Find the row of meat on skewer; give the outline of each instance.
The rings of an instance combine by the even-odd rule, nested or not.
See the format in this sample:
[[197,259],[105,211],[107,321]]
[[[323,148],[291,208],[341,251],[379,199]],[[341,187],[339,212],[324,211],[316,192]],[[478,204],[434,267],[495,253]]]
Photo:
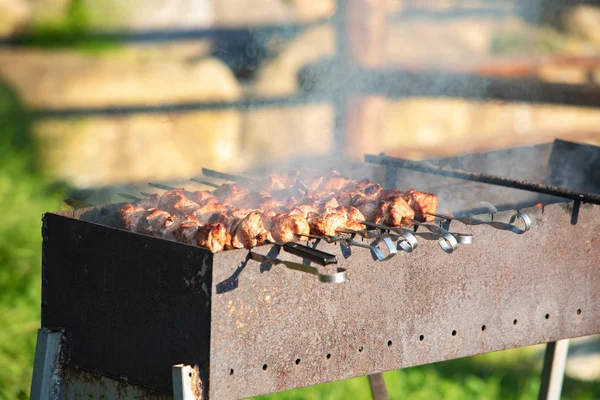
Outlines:
[[362,220],[391,227],[412,225],[411,221],[430,221],[437,210],[438,201],[436,195],[411,189],[405,192],[395,189],[385,190],[378,184],[366,179],[357,181],[344,177],[334,170],[327,176],[316,176],[311,172],[294,170],[287,175],[272,174],[261,180],[252,180],[222,185],[212,192],[204,191],[189,192],[182,189],[169,190],[162,194],[152,194],[134,203],[127,204],[120,209],[120,216],[123,226],[127,230],[207,248],[214,252],[230,249],[251,248],[268,243],[307,240],[309,235],[332,236],[365,230]]

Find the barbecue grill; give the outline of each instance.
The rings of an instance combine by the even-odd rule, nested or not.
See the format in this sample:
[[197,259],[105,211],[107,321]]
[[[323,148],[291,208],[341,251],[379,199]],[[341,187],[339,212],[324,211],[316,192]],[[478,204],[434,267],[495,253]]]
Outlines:
[[[435,223],[416,225],[409,232],[374,226],[344,239],[310,238],[308,246],[335,257],[336,262],[317,262],[322,255],[290,250],[279,244],[213,254],[205,249],[124,231],[117,222],[118,203],[43,215],[42,328],[39,333],[32,394],[54,393],[57,398],[93,397],[210,398],[241,398],[467,356],[600,333],[600,205],[595,168],[586,168],[599,153],[597,148],[558,141],[551,144],[417,163],[382,155],[368,155],[359,171],[379,178],[389,187],[409,187],[414,183],[439,195],[441,212]],[[568,165],[570,181],[566,183],[564,170]],[[585,154],[589,164],[576,163]],[[216,176],[207,170],[204,182]]]

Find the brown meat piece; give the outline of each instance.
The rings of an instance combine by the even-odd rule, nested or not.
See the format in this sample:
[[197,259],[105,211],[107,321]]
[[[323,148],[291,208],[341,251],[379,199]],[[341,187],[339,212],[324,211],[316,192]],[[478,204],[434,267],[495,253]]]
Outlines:
[[258,192],[248,192],[246,195],[242,195],[238,198],[231,201],[231,204],[237,207],[254,209],[259,208],[260,204],[264,197],[264,195]]
[[357,231],[361,231],[365,229],[365,226],[358,221],[349,219],[346,223],[346,228],[352,230]]
[[203,206],[210,203],[214,203],[218,202],[218,200],[211,192],[205,191],[196,191],[188,195],[188,198],[201,206]]
[[228,217],[223,223],[225,226],[227,231],[231,234],[235,233],[236,230],[241,220],[241,218],[233,217]]
[[290,199],[303,199],[309,195],[310,189],[301,182],[297,180],[294,185],[285,189],[278,190],[274,190],[270,192],[271,197],[285,204],[289,203]]
[[227,213],[221,212],[217,212],[210,214],[210,217],[206,223],[224,223],[230,218]]
[[346,192],[337,192],[335,196],[337,201],[340,206],[347,206],[351,205],[351,202],[352,198],[350,193]]
[[167,221],[161,232],[159,236],[165,239],[174,241],[178,241],[178,233],[181,227],[181,225],[184,219],[177,217],[172,217],[172,222]]
[[173,217],[168,213],[164,211],[157,209],[153,209],[146,217],[147,223],[143,233],[155,236],[161,237],[164,229],[173,222]]
[[386,189],[388,190],[383,190],[378,193],[378,199],[381,201],[386,201],[395,199],[397,197],[402,197],[405,193],[397,189]]
[[142,199],[136,203],[137,206],[145,209],[149,209],[158,208],[159,206],[159,202],[161,197],[159,194],[155,193],[148,196]]
[[273,211],[277,214],[286,212],[287,210],[286,208],[281,201],[279,201],[271,197],[264,197],[261,201],[258,208],[259,208],[264,211]]
[[328,214],[334,212],[336,208],[340,206],[337,200],[333,195],[323,202],[319,208],[319,211],[323,214]]
[[[184,197],[184,198],[180,200],[173,205],[173,210],[171,211],[173,214],[177,214],[183,216],[192,215],[196,210],[200,208],[198,204]],[[168,211],[170,210],[165,210]]]
[[208,222],[214,213],[221,212],[225,213],[230,210],[231,207],[219,204],[208,204],[195,210],[194,215],[202,224],[208,223]]
[[275,241],[284,242],[291,242],[295,240],[306,240],[307,236],[310,232],[310,228],[308,222],[304,216],[296,215],[291,215],[287,214],[276,218],[271,231],[272,236]]
[[318,191],[321,186],[322,185],[325,178],[323,176],[319,176],[319,177],[312,179],[308,185],[307,186],[313,191]]
[[373,198],[365,197],[360,197],[353,201],[353,206],[359,210],[363,215],[366,221],[373,222],[377,214],[378,207],[379,201]]
[[266,230],[265,231],[257,235],[256,239],[257,241],[257,246],[267,243],[271,243],[275,241],[274,240],[270,232]]
[[270,231],[272,227],[273,223],[273,218],[278,214],[274,211],[272,210],[269,210],[265,211],[261,214],[261,218],[263,223],[264,228],[268,231]]
[[338,213],[331,213],[310,220],[309,224],[310,228],[310,232],[316,235],[322,235],[333,236],[337,235],[337,231],[346,227],[347,218],[343,215]]
[[336,209],[336,212],[340,213],[350,220],[360,221],[364,221],[366,219],[365,218],[361,211],[355,207],[351,206],[341,206]]
[[224,224],[220,223],[209,223],[199,229],[197,239],[197,245],[208,248],[213,254],[224,250],[226,244],[231,241],[231,236],[228,232]]
[[200,207],[198,204],[188,199],[184,195],[184,189],[174,189],[165,192],[161,197],[158,204],[160,209],[168,212],[171,214],[175,214],[183,216],[190,215],[194,213],[194,211]]
[[198,233],[201,226],[200,222],[196,218],[192,216],[188,216],[184,219],[183,219],[176,234],[177,240],[184,243],[192,245],[197,245],[198,239]]
[[214,213],[209,222],[223,222],[228,232],[234,234],[240,221],[248,215],[253,210],[247,209],[232,209],[227,213],[226,218],[217,220]]
[[411,189],[404,194],[403,198],[415,212],[415,219],[422,222],[435,220],[435,216],[429,215],[427,214],[434,214],[437,212],[438,204],[438,199],[435,194],[416,191],[415,189]]
[[340,191],[348,191],[352,189],[356,184],[354,180],[341,176],[338,171],[333,171],[329,177],[322,182],[318,189],[319,192],[323,192],[328,193]]
[[241,219],[245,218],[245,217],[253,211],[252,209],[244,208],[238,208],[236,209],[232,209],[228,212],[228,216],[235,217]]
[[217,197],[222,203],[233,203],[242,200],[250,191],[246,188],[236,183],[230,184],[223,184],[213,192],[213,195]]
[[406,220],[414,218],[414,211],[402,197],[397,197],[390,200],[381,201],[378,207],[377,213],[374,222],[380,224],[393,227],[400,226],[404,224],[411,224]]
[[265,233],[266,231],[262,222],[261,214],[254,210],[241,220],[232,239],[232,245],[237,248],[252,248],[257,246],[261,240],[260,235]]
[[306,218],[308,217],[309,213],[318,213],[318,208],[311,204],[300,204],[294,208],[301,211],[303,216]]
[[281,216],[286,215],[304,216],[306,214],[302,210],[296,207],[294,208],[290,209],[288,213],[284,213],[280,214]]
[[135,206],[129,203],[122,207],[119,212],[123,228],[129,231],[134,232],[139,232],[146,228],[145,227],[147,223],[146,217],[152,212],[141,207]]
[[285,189],[288,185],[288,178],[282,175],[274,173],[261,180],[258,186],[258,191],[265,192],[270,192],[274,190],[278,190]]
[[365,179],[359,182],[358,182],[354,189],[350,194],[352,195],[361,194],[367,197],[373,197],[383,190],[380,185],[369,180]]
[[164,210],[169,207],[170,204],[175,202],[178,200],[183,197],[183,193],[184,189],[180,188],[178,189],[174,189],[164,192],[159,201],[158,208],[159,208]]

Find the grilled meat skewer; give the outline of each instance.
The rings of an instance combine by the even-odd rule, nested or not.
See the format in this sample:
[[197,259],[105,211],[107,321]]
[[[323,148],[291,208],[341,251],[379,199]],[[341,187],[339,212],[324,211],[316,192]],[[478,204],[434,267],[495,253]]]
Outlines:
[[224,184],[211,193],[202,191],[188,192],[183,189],[168,190],[162,196],[155,194],[122,208],[121,213],[123,223],[127,230],[206,247],[215,252],[228,248],[250,248],[269,242],[288,242],[307,239],[308,234],[333,236],[348,230],[359,231],[363,230],[362,220],[394,227],[410,224],[413,218],[420,221],[428,221],[437,210],[437,198],[434,194],[420,192],[412,189],[404,193],[396,189],[383,190],[380,185],[365,179],[358,182],[344,177],[334,171],[327,177],[306,178],[302,173],[291,173],[287,177],[274,174],[260,181]]

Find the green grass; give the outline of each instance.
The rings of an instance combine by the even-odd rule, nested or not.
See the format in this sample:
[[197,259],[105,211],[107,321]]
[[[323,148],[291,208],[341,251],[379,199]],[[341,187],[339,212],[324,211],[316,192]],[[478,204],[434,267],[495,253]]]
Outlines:
[[43,212],[61,208],[61,196],[59,192],[50,190],[46,180],[37,167],[35,160],[35,149],[29,138],[29,119],[14,93],[7,86],[0,84],[0,211],[0,306],[0,399],[24,399],[28,397],[36,335],[36,331],[40,324],[41,216]]
[[[0,319],[0,399],[28,399],[34,355],[36,332],[40,324],[41,216],[44,212],[61,209],[64,190],[51,186],[36,164],[36,149],[30,138],[30,119],[16,95],[7,86],[0,83]],[[391,399],[409,398],[420,399],[536,399],[539,385],[540,359],[532,356],[532,351],[521,349],[456,360],[384,373]],[[294,399],[354,399],[369,398],[370,394],[367,378],[363,377],[260,397],[271,400]],[[581,382],[566,378],[563,394],[566,399],[600,399],[600,382]]]
[[[439,399],[453,400],[474,399],[537,399],[540,382],[541,359],[537,353],[530,348],[505,351],[432,364],[384,373],[390,399],[399,399],[408,398],[420,400]],[[339,382],[326,384],[265,396],[257,397],[263,400],[306,400],[362,398],[370,398],[370,391],[366,376]],[[563,387],[563,399],[600,399],[600,382],[581,382],[566,377]]]

